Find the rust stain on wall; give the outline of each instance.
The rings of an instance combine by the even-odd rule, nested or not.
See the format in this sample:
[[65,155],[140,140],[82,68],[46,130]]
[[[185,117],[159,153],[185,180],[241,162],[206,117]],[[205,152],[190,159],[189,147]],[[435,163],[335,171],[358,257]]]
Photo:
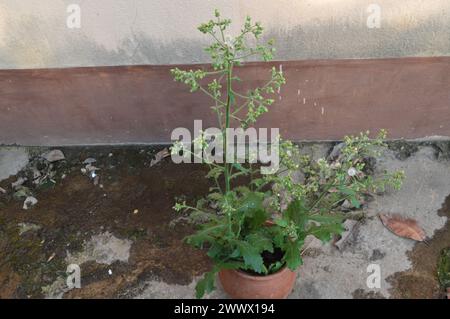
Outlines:
[[[171,132],[176,127],[193,128],[193,119],[204,119],[204,128],[216,123],[210,109],[211,101],[200,93],[191,94],[184,85],[174,82],[169,71],[173,66],[118,66],[83,68],[19,70],[0,70],[0,144],[48,145],[147,143],[169,143]],[[295,140],[335,140],[365,130],[389,129],[391,138],[420,138],[428,136],[450,136],[450,57],[433,58],[412,58],[357,60],[324,60],[290,61],[267,63],[249,63],[240,69],[240,76],[248,81],[248,87],[261,84],[267,77],[272,66],[282,67],[287,80],[269,114],[263,115],[260,127],[279,127],[283,136]],[[177,67],[193,68],[192,64]]]

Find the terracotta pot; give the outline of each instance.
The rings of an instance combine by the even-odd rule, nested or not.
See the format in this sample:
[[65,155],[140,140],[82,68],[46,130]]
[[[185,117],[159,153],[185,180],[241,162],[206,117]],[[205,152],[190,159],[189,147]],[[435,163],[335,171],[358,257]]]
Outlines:
[[223,270],[219,272],[219,278],[223,288],[230,297],[234,299],[284,299],[292,292],[296,277],[296,273],[285,267],[273,274],[265,276],[257,276],[249,274],[239,270]]

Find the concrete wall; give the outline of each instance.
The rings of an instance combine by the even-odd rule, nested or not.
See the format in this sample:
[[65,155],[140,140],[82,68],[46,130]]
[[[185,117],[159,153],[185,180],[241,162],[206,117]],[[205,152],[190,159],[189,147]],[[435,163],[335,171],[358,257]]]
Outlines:
[[[165,143],[170,142],[171,132],[179,126],[193,130],[194,119],[203,119],[204,128],[217,126],[216,119],[210,108],[211,100],[200,92],[191,93],[185,85],[175,82],[169,72],[170,66],[120,66],[110,67],[27,70],[0,70],[0,144],[41,145],[60,145]],[[295,140],[337,140],[348,134],[354,134],[368,130],[374,132],[382,128],[388,129],[392,138],[421,138],[429,136],[450,136],[450,57],[357,60],[288,61],[273,63],[278,68],[281,62],[287,83],[275,96],[276,102],[257,124],[264,128],[278,127],[283,137]],[[267,79],[272,63],[249,63],[235,71],[244,81],[234,88],[239,92],[244,92]]]
[[[195,29],[197,25],[211,17],[213,9],[217,8],[236,22],[241,22],[248,13],[267,27],[267,35],[276,39],[279,51],[276,59],[283,60],[345,58],[371,58],[417,56],[450,56],[450,0],[240,0],[76,0],[1,0],[0,5],[0,69],[44,68],[86,66],[187,63],[206,62],[206,57],[202,51],[206,38]],[[68,4],[77,3],[81,8],[81,29],[69,29],[66,25]],[[369,14],[367,10],[370,3],[378,3],[381,8],[381,28],[369,29],[366,24]]]

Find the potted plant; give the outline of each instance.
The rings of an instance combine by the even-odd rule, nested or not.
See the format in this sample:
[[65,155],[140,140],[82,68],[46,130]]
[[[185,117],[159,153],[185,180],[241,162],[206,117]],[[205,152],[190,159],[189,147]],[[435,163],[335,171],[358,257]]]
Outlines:
[[[302,263],[301,252],[306,236],[311,235],[325,242],[343,230],[344,215],[340,213],[342,206],[359,208],[366,195],[383,189],[389,184],[399,188],[403,172],[387,173],[377,180],[368,174],[368,159],[378,155],[384,145],[385,132],[381,131],[375,140],[370,140],[367,133],[354,137],[346,137],[339,151],[331,158],[314,161],[301,153],[299,147],[292,142],[279,139],[277,148],[282,168],[271,174],[261,174],[258,166],[249,159],[255,154],[246,153],[247,163],[216,163],[204,160],[210,168],[207,177],[212,179],[215,185],[207,196],[192,206],[185,202],[175,204],[174,208],[199,225],[199,230],[186,238],[187,243],[199,248],[207,249],[207,254],[213,261],[213,267],[196,285],[196,294],[198,298],[213,290],[217,273],[225,291],[233,298],[285,298],[292,291],[296,276],[296,270]],[[247,17],[239,35],[233,38],[226,34],[231,21],[222,17],[216,9],[214,18],[198,28],[202,33],[210,35],[214,41],[206,50],[212,58],[212,68],[184,71],[177,68],[172,70],[175,80],[187,84],[192,91],[201,91],[212,98],[221,133],[233,125],[246,129],[252,126],[257,120],[274,102],[273,96],[285,81],[282,72],[273,68],[266,84],[243,93],[238,93],[234,84],[241,81],[234,73],[235,68],[240,66],[245,58],[258,55],[265,61],[271,60],[274,52],[273,42],[269,41],[265,46],[258,43],[263,30],[260,24]],[[172,154],[188,153],[198,156],[189,146],[176,141],[172,149]],[[193,143],[204,150],[211,140],[206,134],[201,134]],[[226,134],[222,134],[225,155],[229,146],[226,139]],[[252,45],[248,45],[250,37]]]

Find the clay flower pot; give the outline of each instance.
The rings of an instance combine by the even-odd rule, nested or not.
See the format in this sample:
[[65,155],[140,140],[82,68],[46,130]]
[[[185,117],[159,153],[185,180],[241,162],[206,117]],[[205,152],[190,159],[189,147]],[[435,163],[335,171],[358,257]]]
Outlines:
[[273,274],[265,276],[257,276],[249,274],[239,270],[223,270],[219,272],[219,278],[223,288],[228,295],[234,299],[285,299],[292,292],[296,277],[296,272],[291,271],[289,268],[285,267]]

